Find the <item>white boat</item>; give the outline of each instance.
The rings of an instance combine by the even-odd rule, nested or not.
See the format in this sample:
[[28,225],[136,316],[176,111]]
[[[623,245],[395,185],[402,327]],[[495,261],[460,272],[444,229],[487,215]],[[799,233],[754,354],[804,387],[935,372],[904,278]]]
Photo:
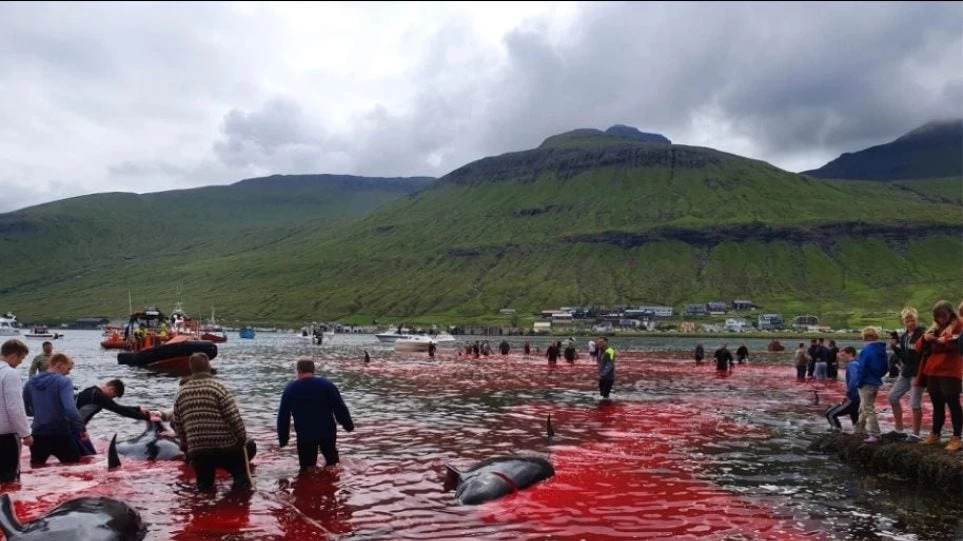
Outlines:
[[42,339],[56,339],[62,336],[58,333],[54,333],[50,332],[46,326],[37,326],[32,329],[31,332],[25,333],[25,338]]
[[17,323],[16,316],[9,312],[0,317],[0,336],[20,336],[20,330],[16,326]]
[[408,329],[402,328],[400,333],[396,330],[380,333],[375,335],[382,343],[393,343],[402,340],[412,340],[429,339],[435,342],[436,344],[446,342],[455,342],[455,338],[449,333],[440,333],[435,335],[411,334]]

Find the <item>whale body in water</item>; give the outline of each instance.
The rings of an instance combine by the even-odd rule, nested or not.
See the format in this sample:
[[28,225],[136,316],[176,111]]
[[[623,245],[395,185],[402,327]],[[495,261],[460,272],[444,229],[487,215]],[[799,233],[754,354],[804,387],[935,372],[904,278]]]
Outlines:
[[4,494],[0,496],[0,529],[7,541],[140,541],[146,536],[146,527],[138,512],[127,504],[115,499],[99,497],[87,497],[69,500],[33,521],[23,524],[17,518],[9,495]]
[[[133,438],[119,442],[115,433],[108,450],[108,468],[115,468],[121,465],[120,456],[140,460],[171,460],[186,459],[185,455],[177,439],[160,435],[168,430],[161,422],[146,421],[147,425],[143,433]],[[246,448],[248,461],[254,458],[257,451],[256,443],[251,439],[247,439]]]
[[460,503],[471,505],[487,502],[527,488],[554,475],[554,468],[550,462],[544,458],[531,456],[502,456],[486,459],[465,472],[446,464],[447,473],[444,488],[448,490],[455,489],[455,497]]

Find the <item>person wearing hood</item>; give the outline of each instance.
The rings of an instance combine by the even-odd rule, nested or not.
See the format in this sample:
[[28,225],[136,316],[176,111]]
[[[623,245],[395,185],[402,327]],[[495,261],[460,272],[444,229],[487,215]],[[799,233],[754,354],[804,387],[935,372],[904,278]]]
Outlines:
[[857,433],[864,433],[868,429],[867,443],[875,443],[881,433],[875,408],[875,401],[884,376],[888,373],[889,367],[886,344],[880,341],[878,331],[874,328],[868,327],[862,330],[862,338],[866,345],[859,353],[859,366],[857,382],[860,401],[859,416],[856,429]]
[[57,353],[51,356],[47,372],[40,373],[29,379],[24,387],[23,396],[27,413],[33,415],[32,431],[35,442],[31,447],[31,465],[43,465],[52,454],[63,464],[80,462],[81,450],[75,442],[75,437],[84,442],[88,439],[85,427],[75,403],[72,383],[67,377],[75,364],[67,355]]
[[[855,428],[857,424],[860,401],[857,383],[859,371],[859,362],[855,360],[857,353],[854,347],[848,346],[839,352],[838,359],[842,361],[846,371],[846,392],[843,402],[829,409],[826,415],[832,430],[841,431],[842,426],[838,418],[844,415],[849,415]],[[804,349],[801,344],[800,349]]]

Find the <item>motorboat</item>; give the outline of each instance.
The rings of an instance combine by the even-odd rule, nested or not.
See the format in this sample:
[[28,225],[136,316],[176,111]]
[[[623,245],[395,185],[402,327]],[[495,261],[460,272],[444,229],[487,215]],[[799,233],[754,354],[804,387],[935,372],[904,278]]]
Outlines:
[[0,317],[0,336],[20,336],[20,330],[16,327],[17,321],[15,315],[9,312]]
[[214,315],[214,310],[212,306],[212,313],[211,318],[207,324],[201,328],[201,339],[216,343],[225,343],[228,339],[227,335],[223,328],[217,324]]
[[54,333],[49,331],[48,327],[44,326],[36,326],[31,329],[31,332],[25,333],[25,338],[42,339],[57,339],[64,336],[58,333]]
[[[132,313],[124,333],[124,340],[129,351],[118,353],[118,364],[148,368],[155,371],[182,376],[191,374],[189,359],[192,354],[202,352],[212,359],[217,356],[217,347],[214,343],[200,339],[200,331],[198,322],[189,318],[177,306],[170,321],[172,327],[168,327],[168,321],[160,310],[152,306],[142,311]],[[168,331],[173,330],[173,335]]]
[[409,329],[402,328],[399,333],[398,329],[374,335],[382,342],[385,343],[393,343],[402,340],[407,340],[425,338],[430,339],[436,343],[449,342],[455,342],[454,336],[449,333],[427,334],[417,334],[411,333]]

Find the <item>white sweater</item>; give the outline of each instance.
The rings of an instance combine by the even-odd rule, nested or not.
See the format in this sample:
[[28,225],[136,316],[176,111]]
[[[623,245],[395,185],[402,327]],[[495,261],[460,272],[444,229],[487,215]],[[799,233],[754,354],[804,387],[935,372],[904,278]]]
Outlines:
[[31,435],[30,425],[24,407],[21,375],[4,361],[0,361],[0,434],[16,434],[22,437]]

